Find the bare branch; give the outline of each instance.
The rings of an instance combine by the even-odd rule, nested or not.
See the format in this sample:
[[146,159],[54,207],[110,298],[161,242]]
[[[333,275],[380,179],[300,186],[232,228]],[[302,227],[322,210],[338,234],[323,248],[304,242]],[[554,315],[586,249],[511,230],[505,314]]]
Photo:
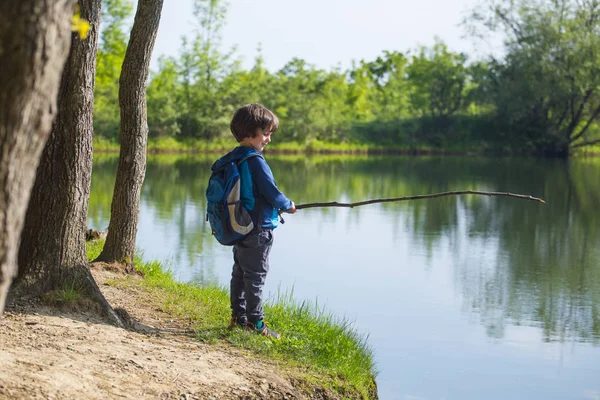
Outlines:
[[516,21],[512,21],[499,7],[495,9],[496,15],[508,26],[515,36],[519,45],[525,41],[522,33],[521,28]]
[[301,209],[321,207],[344,207],[351,208],[370,204],[390,202],[395,202],[411,200],[435,198],[454,195],[472,194],[490,196],[502,196],[511,197],[540,202],[546,204],[545,200],[528,195],[524,195],[501,192],[488,192],[468,190],[458,191],[446,192],[424,195],[406,196],[394,198],[379,199],[375,199],[352,203],[326,202],[300,204],[296,205],[296,209]]
[[584,135],[591,125],[600,114],[600,106],[598,106],[588,120],[586,124],[579,133],[578,133],[573,137],[571,138],[569,142],[572,143],[577,140]]
[[579,123],[584,109],[587,102],[593,93],[593,89],[588,89],[585,94],[576,113],[574,110],[574,96],[571,96],[571,101],[572,119],[567,129],[566,136],[568,138],[570,138]]

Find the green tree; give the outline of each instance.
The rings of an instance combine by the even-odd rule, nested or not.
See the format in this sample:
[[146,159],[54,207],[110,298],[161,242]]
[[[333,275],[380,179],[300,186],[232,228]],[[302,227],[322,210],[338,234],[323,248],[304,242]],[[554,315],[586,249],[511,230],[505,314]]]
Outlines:
[[402,53],[396,52],[384,51],[383,56],[379,56],[376,60],[366,64],[369,78],[373,81],[374,85],[373,102],[371,106],[378,120],[392,120],[402,118],[408,116],[409,86],[406,77],[408,72],[407,68],[409,61]]
[[272,102],[273,77],[267,70],[264,65],[264,59],[260,45],[255,60],[254,66],[248,71],[237,69],[233,71],[225,77],[224,76],[222,87],[227,89],[225,92],[224,103],[234,109],[244,104],[253,103],[265,103],[268,107]]
[[131,0],[103,0],[102,7],[100,41],[98,51],[95,83],[94,114],[94,133],[110,138],[116,139],[119,134],[119,110],[118,101],[119,79],[121,68],[126,51],[128,36],[128,24],[133,12],[133,6]]
[[498,118],[505,122],[507,132],[520,135],[514,139],[523,143],[523,147],[537,152],[567,155],[574,149],[600,143],[600,133],[597,123],[600,111],[600,3],[596,0],[582,1],[568,0],[501,0],[490,3],[488,10],[473,12],[472,25],[482,26],[493,31],[502,30],[506,33],[506,59],[502,62],[492,62],[496,89],[492,93],[498,109]]
[[431,49],[421,47],[418,55],[413,57],[407,68],[408,79],[411,87],[410,99],[413,112],[417,115],[422,116],[426,115],[447,123],[449,118],[463,107],[465,98],[465,87],[467,78],[465,54],[451,53],[443,42],[439,41]]
[[105,244],[101,254],[97,257],[98,261],[125,263],[127,271],[131,269],[134,261],[135,241],[138,224],[141,188],[145,177],[148,131],[147,118],[146,87],[149,71],[150,60],[158,29],[164,0],[139,0],[135,18],[125,56],[119,83],[119,101],[121,120],[121,144],[119,162],[111,207],[111,217]]
[[178,102],[182,94],[182,90],[177,68],[177,62],[174,58],[160,56],[159,61],[158,73],[152,74],[147,90],[147,100],[148,114],[149,136],[154,137],[176,137],[181,131],[179,120],[181,113]]
[[276,79],[271,88],[275,100],[271,104],[281,121],[281,133],[277,133],[282,140],[291,140],[303,142],[323,134],[323,129],[317,129],[317,100],[321,93],[325,79],[325,72],[317,69],[301,59],[294,58],[276,73]]
[[352,68],[349,72],[349,88],[347,97],[347,101],[351,109],[354,121],[358,121],[362,122],[374,120],[374,113],[372,108],[373,100],[373,94],[375,90],[375,83],[371,76],[371,70],[368,63],[363,60],[357,63],[353,62]]
[[346,78],[347,74],[339,69],[335,69],[330,72],[326,73],[320,84],[319,94],[315,102],[315,108],[313,111],[317,125],[316,129],[317,135],[317,139],[337,142],[346,139],[350,128],[351,114],[351,110],[347,101],[349,86]]
[[226,17],[226,6],[221,0],[194,0],[194,15],[196,19],[196,25],[193,38],[189,39],[185,37],[183,39],[179,69],[182,85],[182,94],[180,101],[182,112],[180,123],[182,136],[208,139],[218,137],[227,131],[229,121],[222,117],[232,110],[224,103],[223,98],[227,96],[227,87],[222,84],[226,76],[239,70],[239,63],[232,59],[233,51],[225,54],[219,49],[221,42],[221,31]]

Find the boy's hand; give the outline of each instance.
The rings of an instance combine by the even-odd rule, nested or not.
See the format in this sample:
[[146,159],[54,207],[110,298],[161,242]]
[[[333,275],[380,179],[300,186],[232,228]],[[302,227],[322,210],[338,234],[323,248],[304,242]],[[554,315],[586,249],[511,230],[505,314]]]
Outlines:
[[292,207],[284,212],[292,214],[296,213],[297,210],[294,202],[292,200]]

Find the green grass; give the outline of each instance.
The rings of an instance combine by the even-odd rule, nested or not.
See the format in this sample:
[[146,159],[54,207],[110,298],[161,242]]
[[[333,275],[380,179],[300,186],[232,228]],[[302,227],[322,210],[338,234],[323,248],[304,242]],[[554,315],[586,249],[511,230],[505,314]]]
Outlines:
[[[213,140],[209,141],[197,139],[190,139],[178,140],[172,137],[166,137],[164,138],[149,138],[147,148],[149,153],[190,153],[194,154],[199,153],[222,152],[224,150],[230,150],[236,146],[236,142],[233,138]],[[93,150],[99,152],[106,152],[119,153],[119,142],[102,137],[94,137],[93,142]]]
[[265,341],[263,337],[236,330],[229,338],[230,342],[245,348],[255,350],[268,356],[291,360],[301,364],[311,365],[351,383],[354,387],[361,388],[362,396],[367,397],[372,384],[374,367],[372,352],[367,343],[366,337],[361,336],[353,327],[350,321],[336,317],[314,304],[306,302],[298,303],[293,298],[293,292],[288,293],[279,293],[277,297],[265,303],[265,312],[273,329],[282,334],[283,339],[279,341]]
[[[280,293],[273,299],[265,300],[265,314],[273,329],[282,334],[282,340],[277,341],[238,329],[227,331],[230,314],[228,290],[217,286],[203,286],[193,283],[186,284],[175,281],[171,272],[158,262],[148,262],[136,257],[135,267],[144,273],[142,287],[149,292],[158,291],[163,301],[163,309],[169,313],[192,321],[197,339],[212,344],[226,342],[234,346],[245,349],[297,371],[302,370],[301,376],[293,375],[311,384],[322,386],[341,394],[345,398],[371,398],[376,391],[374,384],[375,370],[372,351],[367,342],[367,338],[358,333],[350,321],[336,317],[326,311],[316,303],[298,302],[293,299],[293,293]],[[88,243],[88,258],[93,259],[100,253],[103,243],[98,241]]]
[[42,297],[46,302],[63,307],[74,307],[81,301],[86,304],[86,301],[82,295],[82,289],[76,285],[75,281],[70,282],[72,283],[67,283],[61,288],[45,293]]
[[87,259],[91,261],[92,260],[93,260],[99,256],[103,248],[104,244],[104,240],[96,240],[94,241],[90,241],[86,242],[86,251]]
[[580,148],[573,152],[575,156],[599,156],[600,154],[600,145],[594,145],[592,146],[588,146],[584,148]]
[[313,139],[305,143],[289,142],[282,142],[284,143],[275,142],[269,145],[269,151],[297,153],[345,153],[349,154],[356,153],[363,153],[369,151],[369,146],[365,144],[352,143],[348,142],[330,142]]
[[[423,144],[416,149],[410,146],[390,143],[379,144],[375,143],[337,142],[331,142],[314,139],[305,143],[291,142],[281,142],[275,141],[268,146],[267,152],[272,153],[301,154],[329,154],[365,154],[370,152],[387,153],[408,152],[417,150],[424,152],[437,151],[430,146]],[[171,137],[167,138],[150,138],[148,142],[148,153],[187,153],[191,154],[208,153],[222,153],[230,150],[238,144],[231,138],[225,138],[207,141],[198,139],[180,140]],[[102,137],[95,137],[93,148],[96,153],[119,153],[119,143]]]
[[119,145],[118,143],[104,137],[95,135],[93,137],[93,148],[94,152],[119,152]]
[[72,282],[56,292],[57,300],[63,303],[72,303],[78,300],[81,296],[81,290],[76,286],[74,281]]

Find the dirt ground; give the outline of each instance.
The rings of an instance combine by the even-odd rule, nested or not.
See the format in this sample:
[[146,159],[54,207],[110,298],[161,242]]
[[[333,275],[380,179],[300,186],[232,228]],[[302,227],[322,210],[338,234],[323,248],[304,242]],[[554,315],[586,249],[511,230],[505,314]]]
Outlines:
[[207,345],[195,341],[188,322],[175,319],[160,310],[159,302],[140,290],[117,288],[103,283],[119,274],[94,265],[92,271],[106,298],[113,306],[125,309],[133,322],[133,330],[125,330],[109,325],[96,315],[83,312],[64,312],[33,302],[9,305],[0,322],[0,399],[280,399],[337,398],[334,394],[316,388],[310,390],[295,384],[294,374],[273,362],[260,359],[225,345]]

